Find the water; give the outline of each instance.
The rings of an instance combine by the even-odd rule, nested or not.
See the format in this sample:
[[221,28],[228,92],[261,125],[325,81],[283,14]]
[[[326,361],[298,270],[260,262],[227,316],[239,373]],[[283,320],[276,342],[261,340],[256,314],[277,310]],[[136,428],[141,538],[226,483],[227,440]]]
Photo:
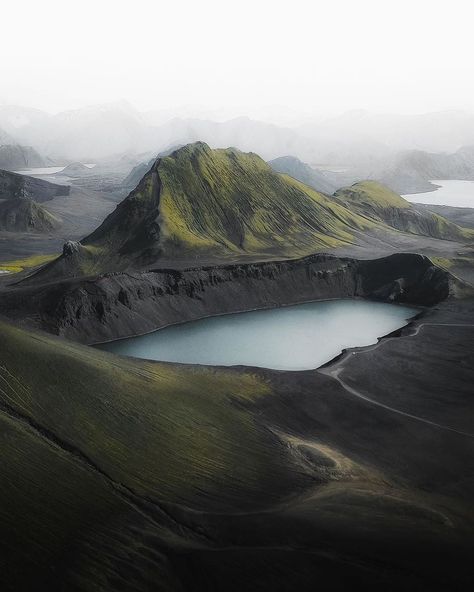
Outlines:
[[[37,167],[18,170],[13,172],[25,175],[51,175],[58,174],[65,169],[65,165],[63,166],[38,167]],[[97,165],[90,163],[88,164],[83,165],[89,168],[93,168]]]
[[408,319],[418,313],[416,309],[395,305],[355,300],[335,300],[296,305],[275,309],[218,316],[168,327],[143,336],[103,344],[98,347],[117,354],[164,361],[224,366],[237,365],[257,366],[285,370],[303,370],[316,368],[338,355],[344,348],[369,345],[377,342],[377,338],[385,335],[405,325]]
[[437,191],[404,195],[403,197],[411,202],[436,205],[445,205],[449,206],[474,208],[474,181],[452,180],[434,180],[430,182],[441,187]]

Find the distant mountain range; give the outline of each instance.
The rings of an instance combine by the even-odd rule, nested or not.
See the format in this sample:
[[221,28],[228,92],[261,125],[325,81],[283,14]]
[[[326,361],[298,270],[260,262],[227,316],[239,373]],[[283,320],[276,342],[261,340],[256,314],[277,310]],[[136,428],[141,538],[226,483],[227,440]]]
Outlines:
[[[378,170],[383,163],[401,151],[418,150],[433,152],[454,152],[463,146],[474,145],[474,115],[463,112],[444,112],[421,115],[386,115],[357,111],[346,113],[341,116],[324,120],[308,120],[290,128],[241,117],[221,122],[194,118],[176,118],[165,121],[152,113],[141,113],[124,101],[67,111],[52,115],[38,110],[12,106],[0,106],[0,127],[9,138],[8,142],[29,146],[50,158],[86,162],[122,154],[157,153],[172,145],[203,141],[213,148],[235,147],[244,151],[253,151],[268,160],[291,154],[312,165],[335,165],[367,171]],[[0,144],[7,143],[0,132]]]
[[319,191],[328,194],[332,194],[336,189],[360,180],[362,174],[354,171],[336,171],[316,169],[308,164],[293,156],[285,156],[269,161],[269,165],[276,171],[282,173],[287,174]]
[[429,181],[440,179],[474,180],[474,146],[466,146],[453,153],[432,153],[420,151],[408,151],[398,154],[379,171],[376,176],[393,189],[401,193],[413,193],[433,190],[435,186]]

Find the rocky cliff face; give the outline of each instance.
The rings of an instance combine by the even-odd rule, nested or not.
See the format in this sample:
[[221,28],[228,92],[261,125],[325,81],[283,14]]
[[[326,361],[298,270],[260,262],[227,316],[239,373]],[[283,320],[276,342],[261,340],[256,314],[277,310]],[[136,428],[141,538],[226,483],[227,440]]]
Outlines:
[[316,255],[296,260],[187,269],[183,271],[164,269],[142,273],[124,273],[106,274],[95,279],[75,279],[41,287],[23,287],[3,296],[0,312],[26,325],[40,328],[85,343],[105,341],[144,333],[172,324],[218,314],[292,304],[311,300],[359,297],[429,306],[456,294],[463,286],[447,272],[433,265],[428,258],[420,255],[400,254],[369,262],[324,255]]

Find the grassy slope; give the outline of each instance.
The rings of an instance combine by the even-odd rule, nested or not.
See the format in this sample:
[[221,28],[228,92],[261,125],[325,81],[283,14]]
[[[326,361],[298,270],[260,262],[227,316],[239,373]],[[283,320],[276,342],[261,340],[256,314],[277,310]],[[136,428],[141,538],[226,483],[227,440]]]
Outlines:
[[[163,500],[184,502],[204,496],[202,503],[225,501],[230,504],[245,504],[246,497],[256,498],[267,480],[271,481],[278,468],[270,453],[271,438],[261,431],[238,403],[267,395],[269,387],[251,374],[240,375],[237,382],[231,372],[215,373],[208,369],[198,371],[166,365],[119,358],[106,353],[40,335],[32,336],[9,325],[2,325],[1,372],[4,400],[25,417],[31,417],[62,440],[72,442],[90,459],[101,466],[111,477],[140,493],[156,496]],[[241,462],[247,448],[252,449],[252,456]],[[204,431],[201,426],[212,426],[212,430]]]
[[[38,333],[30,333],[0,322],[0,483],[0,581],[12,590],[56,589],[51,583],[65,580],[62,590],[100,591],[151,590],[160,582],[160,590],[180,590],[173,578],[184,572],[190,576],[187,589],[212,589],[208,576],[217,589],[241,590],[262,578],[262,589],[286,589],[304,579],[298,589],[311,590],[322,577],[339,582],[339,589],[355,575],[397,583],[429,574],[431,549],[440,555],[465,549],[454,528],[438,512],[454,517],[449,499],[429,499],[429,495],[445,462],[450,468],[456,453],[460,459],[451,470],[456,477],[464,450],[456,436],[436,432],[343,393],[337,384],[316,373],[257,372],[180,366],[122,358]],[[431,450],[429,469],[418,464]],[[196,588],[194,577],[207,584]],[[240,573],[243,563],[249,573]]]
[[82,241],[84,247],[78,256],[68,262],[74,273],[94,273],[102,270],[122,268],[132,264],[149,264],[161,257],[176,258],[190,258],[201,254],[222,257],[234,255],[244,256],[273,255],[294,257],[352,242],[356,231],[374,228],[375,223],[349,211],[341,205],[290,177],[277,174],[258,155],[243,153],[235,149],[211,150],[206,144],[196,143],[182,148],[167,157],[160,159],[135,189],[103,223],[98,229]]
[[289,253],[300,253],[308,249],[325,248],[353,240],[351,229],[356,228],[366,228],[370,225],[317,192],[287,176],[278,175],[262,160],[254,154],[246,154],[233,149],[221,150],[211,150],[205,145],[192,145],[179,151],[161,162],[159,169],[163,187],[160,209],[162,213],[165,238],[168,243],[178,243],[184,248],[204,247],[225,249],[229,251],[263,251],[273,248]]
[[[123,562],[128,564],[136,546],[136,532],[129,532],[128,523],[153,531],[155,556],[162,537],[169,543],[196,536],[180,527],[160,508],[165,504],[217,511],[265,507],[306,481],[291,465],[284,445],[256,421],[246,407],[272,393],[267,383],[252,374],[176,367],[121,358],[38,334],[31,334],[0,322],[0,440],[2,452],[0,459],[0,552],[0,581],[11,582],[15,591],[35,585],[50,587],[49,579],[60,580],[63,567],[88,580],[79,589],[110,590],[98,584],[106,575],[108,561],[112,576],[128,578],[122,567],[114,564],[117,553],[124,553]],[[143,550],[144,540],[136,549],[143,561]],[[153,565],[154,579],[162,568]]]
[[36,255],[22,259],[9,260],[5,261],[0,261],[0,270],[4,270],[13,273],[17,273],[22,271],[26,269],[31,269],[52,261],[57,258],[56,254]]
[[431,212],[421,213],[416,210],[412,204],[390,189],[375,181],[361,181],[349,187],[338,190],[334,195],[338,202],[344,205],[349,209],[373,220],[378,220],[397,229],[415,234],[430,235],[436,238],[466,241],[474,238],[474,234],[472,230],[462,228],[440,216]]

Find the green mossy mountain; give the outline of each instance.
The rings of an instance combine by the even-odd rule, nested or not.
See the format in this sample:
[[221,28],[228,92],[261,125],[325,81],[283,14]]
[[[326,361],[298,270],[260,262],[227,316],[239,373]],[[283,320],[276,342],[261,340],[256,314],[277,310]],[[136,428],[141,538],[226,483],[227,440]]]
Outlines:
[[[359,187],[376,187],[377,197],[368,202],[354,199],[355,186],[329,197],[287,175],[277,173],[256,154],[242,152],[233,148],[212,150],[204,143],[199,142],[179,148],[169,155],[157,159],[135,189],[117,207],[94,232],[78,243],[66,243],[62,256],[40,272],[44,277],[55,278],[97,274],[128,269],[148,269],[162,265],[173,265],[177,262],[256,260],[275,258],[295,258],[318,252],[324,252],[359,244],[374,232],[415,231],[440,238],[468,238],[464,231],[434,215],[413,212],[410,219],[424,220],[426,228],[405,222],[406,215],[399,221],[401,211],[411,206],[400,197],[379,185],[366,184]],[[396,204],[386,204],[388,193]],[[381,215],[388,207],[393,216]]]
[[257,155],[232,149],[213,150],[201,142],[180,148],[167,157],[158,159],[136,188],[103,223],[96,231],[81,242],[86,248],[99,249],[103,255],[110,254],[111,249],[125,259],[141,257],[151,261],[163,255],[177,257],[191,253],[213,252],[217,254],[250,254],[271,252],[292,255],[330,247],[353,240],[353,230],[369,228],[372,224],[290,177],[277,174]]
[[340,189],[334,194],[334,198],[342,205],[362,216],[366,216],[373,221],[378,221],[400,231],[439,239],[465,241],[474,239],[474,231],[459,227],[455,224],[436,214],[425,210],[421,211],[392,190],[376,181],[369,180],[356,183],[349,187]]
[[199,142],[181,148],[169,155],[157,160],[135,189],[95,231],[72,248],[67,247],[63,256],[47,268],[58,276],[84,275],[116,270],[150,266],[164,260],[195,259],[199,257],[234,258],[296,257],[317,251],[326,251],[341,245],[354,243],[356,234],[373,228],[378,224],[348,210],[335,201],[288,176],[277,174],[260,156],[231,149],[211,150],[206,144]]

